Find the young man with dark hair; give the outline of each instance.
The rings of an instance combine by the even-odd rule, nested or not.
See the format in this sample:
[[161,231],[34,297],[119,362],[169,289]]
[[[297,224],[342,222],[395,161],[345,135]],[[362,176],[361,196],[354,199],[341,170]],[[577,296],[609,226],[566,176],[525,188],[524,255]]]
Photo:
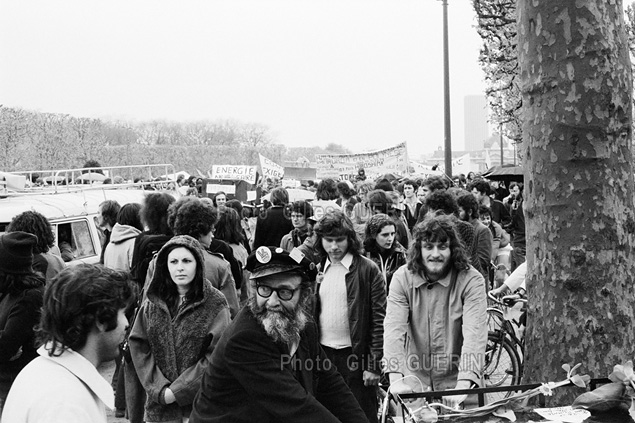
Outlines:
[[256,249],[261,246],[279,246],[283,236],[293,230],[293,226],[291,222],[287,206],[289,199],[288,191],[284,188],[278,187],[271,192],[270,198],[272,206],[260,212],[257,218],[255,230],[253,248]]
[[474,230],[474,244],[476,251],[477,260],[471,264],[482,273],[486,282],[489,282],[489,274],[492,252],[493,239],[491,231],[479,220],[478,203],[475,197],[470,193],[465,191],[457,197],[457,202],[459,209],[459,216],[460,220],[467,222],[473,226]]
[[[485,283],[482,275],[469,264],[469,258],[456,232],[455,225],[456,220],[447,215],[431,215],[414,228],[413,245],[409,252],[407,265],[400,268],[394,273],[388,298],[386,318],[384,324],[385,371],[390,372],[391,393],[409,393],[422,390],[468,389],[482,383],[482,371],[487,340],[486,310],[487,306]],[[464,396],[443,397],[444,404],[455,406],[464,400]],[[424,386],[411,380],[399,374],[416,376]]]
[[435,192],[448,190],[448,185],[443,177],[434,175],[425,179],[422,183],[420,189],[422,191],[424,200],[422,200],[424,204],[420,209],[418,215],[417,219],[417,223],[423,221],[427,212],[426,201],[425,201],[429,195]]
[[490,193],[492,192],[492,188],[488,182],[482,179],[477,179],[468,186],[467,190],[473,194],[477,200],[479,204],[490,208],[492,220],[502,226],[507,226],[511,221],[511,217],[507,209],[502,202],[490,197]]
[[223,334],[202,379],[201,388],[194,402],[190,423],[256,422],[359,423],[366,422],[366,418],[340,375],[321,349],[316,325],[310,316],[310,300],[317,271],[314,264],[295,251],[288,253],[280,248],[262,246],[249,256],[246,267],[251,273],[251,282],[254,294]]
[[419,185],[413,180],[406,178],[398,187],[404,196],[403,206],[405,206],[404,215],[410,232],[412,229],[417,222],[419,212],[423,204],[419,200],[416,194]]
[[100,263],[103,264],[104,260],[105,249],[110,241],[112,230],[116,222],[117,216],[121,208],[118,202],[114,200],[106,200],[99,204],[97,214],[95,220],[97,227],[103,231],[103,241],[101,246]]
[[136,299],[136,290],[127,273],[114,271],[98,265],[81,264],[63,269],[45,288],[40,324],[40,340],[45,344],[38,349],[39,357],[30,362],[17,377],[8,396],[2,416],[3,423],[107,422],[105,407],[115,408],[112,386],[99,374],[97,368],[102,364],[119,357],[119,345],[123,342],[128,324],[124,311]]
[[205,277],[212,283],[213,287],[221,291],[227,300],[232,318],[236,315],[239,309],[239,304],[235,281],[232,275],[230,264],[222,254],[210,252],[210,247],[214,239],[213,233],[219,218],[217,210],[212,206],[195,197],[184,197],[175,202],[168,211],[168,220],[175,235],[189,235],[198,241],[204,248]]
[[376,391],[381,371],[380,361],[382,357],[383,321],[385,316],[386,298],[386,286],[382,274],[375,263],[361,255],[361,245],[350,220],[342,211],[333,211],[325,215],[313,228],[317,236],[315,247],[322,256],[320,265],[321,275],[316,291],[316,304],[315,319],[318,324],[322,348],[342,375],[370,422],[377,422],[377,408]]
[[488,207],[480,205],[479,208],[479,218],[484,225],[489,229],[492,234],[492,252],[491,259],[496,264],[504,264],[508,269],[510,266],[510,253],[512,249],[510,243],[510,236],[498,223],[493,221],[491,217],[491,211]]
[[445,190],[438,190],[426,197],[425,203],[429,216],[443,214],[451,216],[456,220],[455,227],[460,240],[464,243],[464,247],[466,252],[470,258],[470,262],[474,263],[477,259],[474,240],[475,238],[474,233],[475,231],[473,226],[467,222],[462,221],[458,219],[458,205],[454,196],[449,192]]

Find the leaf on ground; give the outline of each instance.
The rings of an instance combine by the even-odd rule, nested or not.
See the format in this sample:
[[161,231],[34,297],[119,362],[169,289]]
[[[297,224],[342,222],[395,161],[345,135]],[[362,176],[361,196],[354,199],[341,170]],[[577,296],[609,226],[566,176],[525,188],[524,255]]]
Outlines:
[[516,422],[516,416],[514,412],[510,408],[504,407],[500,407],[495,410],[492,413],[494,416],[506,419],[512,422]]

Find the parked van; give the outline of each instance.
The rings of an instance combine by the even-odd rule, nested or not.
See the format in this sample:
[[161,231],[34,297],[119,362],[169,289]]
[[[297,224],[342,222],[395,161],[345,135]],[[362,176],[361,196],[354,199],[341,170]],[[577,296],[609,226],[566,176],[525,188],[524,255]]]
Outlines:
[[[69,244],[74,256],[67,264],[71,266],[81,263],[98,263],[101,253],[101,241],[104,234],[95,222],[99,205],[106,200],[115,200],[122,206],[129,203],[142,203],[146,194],[160,190],[178,196],[174,181],[164,179],[160,181],[131,182],[120,184],[77,184],[58,185],[54,183],[45,187],[26,187],[22,190],[8,191],[0,194],[0,233],[4,232],[13,217],[25,211],[31,210],[39,212],[49,220],[56,238],[55,243],[58,249],[61,244]],[[73,169],[69,170],[49,171],[57,173],[86,170],[87,169]],[[136,166],[145,169],[159,166],[164,167],[169,165]],[[97,168],[103,171],[112,173],[115,168]]]

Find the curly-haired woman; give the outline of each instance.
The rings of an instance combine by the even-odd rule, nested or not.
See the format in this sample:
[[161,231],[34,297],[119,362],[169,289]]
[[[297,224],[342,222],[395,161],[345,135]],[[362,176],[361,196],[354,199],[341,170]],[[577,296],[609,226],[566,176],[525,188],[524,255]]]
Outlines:
[[55,238],[50,223],[47,218],[38,212],[34,211],[27,211],[15,216],[7,227],[7,232],[13,232],[20,231],[32,234],[37,237],[37,241],[33,248],[33,253],[34,257],[33,264],[33,269],[43,275],[46,280],[50,280],[60,272],[65,267],[64,262],[60,255],[55,255],[51,251],[55,244]]
[[394,221],[386,214],[381,213],[372,216],[367,222],[366,227],[364,244],[365,256],[375,262],[381,271],[388,289],[394,273],[397,269],[406,263],[406,251],[402,245],[396,240],[396,227]]

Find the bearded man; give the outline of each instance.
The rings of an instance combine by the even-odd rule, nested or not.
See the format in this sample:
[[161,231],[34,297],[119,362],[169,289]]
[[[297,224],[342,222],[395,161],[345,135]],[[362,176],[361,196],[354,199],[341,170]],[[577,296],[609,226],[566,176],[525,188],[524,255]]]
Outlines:
[[320,346],[316,325],[309,316],[309,300],[317,273],[316,267],[297,248],[288,253],[284,249],[261,246],[248,257],[246,268],[251,272],[252,296],[221,337],[202,380],[201,388],[194,402],[190,423],[213,422],[316,422],[367,422],[366,418],[346,384]]
[[[384,324],[384,349],[385,369],[389,374],[392,393],[409,393],[424,390],[468,389],[482,384],[482,371],[487,340],[486,310],[487,304],[484,277],[469,263],[469,259],[455,229],[456,220],[447,215],[431,215],[414,228],[414,240],[407,259],[407,266],[403,266],[394,273],[388,297],[386,318]],[[465,399],[465,395],[443,397],[444,403],[454,407]],[[421,383],[410,377],[403,379],[401,375],[414,375]]]

